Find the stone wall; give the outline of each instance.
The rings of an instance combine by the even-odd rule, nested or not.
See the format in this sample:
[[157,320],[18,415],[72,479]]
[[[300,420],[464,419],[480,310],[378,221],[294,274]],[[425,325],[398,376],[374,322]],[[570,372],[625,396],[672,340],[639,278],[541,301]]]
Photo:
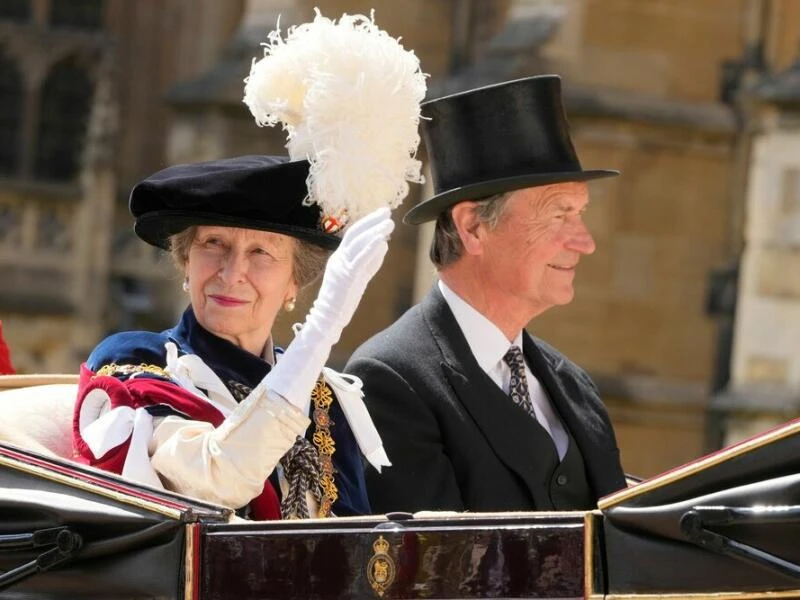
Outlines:
[[739,287],[739,300],[737,310],[732,381],[724,403],[731,414],[726,435],[728,443],[753,435],[753,423],[776,425],[800,414],[800,117],[800,112],[776,120],[775,110],[768,110],[767,125],[755,139],[747,207],[748,213],[745,250]]

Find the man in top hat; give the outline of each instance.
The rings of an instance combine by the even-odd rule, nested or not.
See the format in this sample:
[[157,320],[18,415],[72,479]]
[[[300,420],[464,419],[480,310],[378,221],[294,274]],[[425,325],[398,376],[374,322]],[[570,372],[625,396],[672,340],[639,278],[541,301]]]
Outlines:
[[387,329],[361,345],[344,370],[363,379],[365,399],[384,442],[392,466],[381,473],[367,473],[367,489],[375,512],[433,510],[503,511],[508,510],[579,510],[595,508],[597,499],[626,485],[613,429],[597,389],[586,373],[554,348],[524,331],[530,320],[552,307],[569,303],[573,297],[573,282],[580,259],[596,249],[582,216],[589,201],[586,181],[619,174],[615,171],[582,169],[570,139],[557,76],[539,76],[498,84],[423,103],[422,131],[430,162],[435,195],[412,209],[403,220],[410,224],[437,221],[430,255],[440,277],[426,297]]

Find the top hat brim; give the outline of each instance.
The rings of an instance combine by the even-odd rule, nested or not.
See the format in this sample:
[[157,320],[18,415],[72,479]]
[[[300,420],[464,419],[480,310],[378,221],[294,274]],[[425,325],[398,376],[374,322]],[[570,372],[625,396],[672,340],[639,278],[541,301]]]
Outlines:
[[412,208],[402,219],[405,224],[416,225],[435,220],[448,208],[463,201],[484,199],[499,194],[521,189],[559,183],[574,182],[582,182],[620,175],[618,170],[583,170],[577,171],[554,173],[538,173],[484,181],[451,189],[436,195]]
[[186,212],[179,210],[161,210],[141,215],[136,221],[133,229],[139,238],[152,245],[169,250],[169,237],[182,231],[191,226],[206,225],[211,225],[249,229],[278,233],[311,243],[329,250],[335,250],[342,240],[338,237],[320,230],[313,230],[305,227],[248,218],[247,220],[230,216],[203,212],[196,213]]

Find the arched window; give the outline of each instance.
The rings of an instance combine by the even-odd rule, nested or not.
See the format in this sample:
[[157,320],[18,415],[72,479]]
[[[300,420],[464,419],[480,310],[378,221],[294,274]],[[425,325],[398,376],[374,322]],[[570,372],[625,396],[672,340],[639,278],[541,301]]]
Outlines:
[[54,27],[65,27],[79,29],[95,30],[103,28],[103,16],[105,4],[105,0],[52,0],[50,15],[50,24]]
[[0,20],[29,21],[31,17],[31,13],[30,0],[3,0],[0,3]]
[[23,92],[20,73],[14,61],[0,53],[0,175],[17,175],[21,149],[21,143],[20,138],[21,132]]
[[49,75],[42,89],[41,98],[41,109],[36,151],[34,163],[34,174],[37,179],[64,181],[74,178],[80,165],[81,155],[85,138],[93,90],[91,82],[85,70],[73,62],[65,61],[56,66]]

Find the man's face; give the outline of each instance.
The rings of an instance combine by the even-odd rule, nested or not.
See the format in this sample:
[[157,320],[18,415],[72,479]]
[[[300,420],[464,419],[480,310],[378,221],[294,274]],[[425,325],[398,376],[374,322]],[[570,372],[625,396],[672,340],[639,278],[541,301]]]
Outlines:
[[520,190],[513,193],[499,222],[494,229],[486,232],[484,247],[485,266],[490,273],[491,284],[517,305],[529,312],[531,318],[553,306],[570,303],[574,295],[573,282],[577,265],[582,255],[592,253],[596,245],[582,218],[589,200],[588,188],[585,183],[569,182]]

